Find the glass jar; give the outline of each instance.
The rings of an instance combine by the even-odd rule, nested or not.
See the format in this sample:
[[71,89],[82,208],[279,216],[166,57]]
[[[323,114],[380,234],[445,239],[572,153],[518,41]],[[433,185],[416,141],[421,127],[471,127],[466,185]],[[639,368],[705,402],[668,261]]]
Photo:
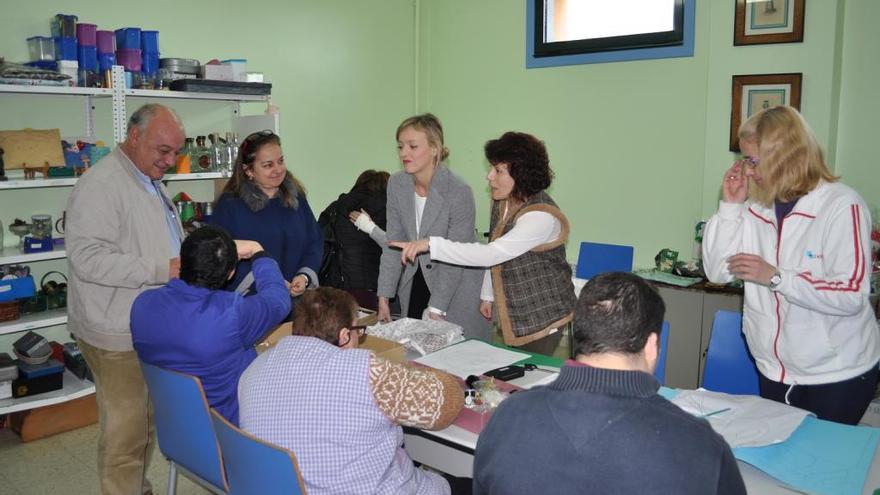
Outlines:
[[53,228],[52,219],[50,215],[43,214],[31,215],[32,224],[30,234],[36,239],[44,239],[51,238]]

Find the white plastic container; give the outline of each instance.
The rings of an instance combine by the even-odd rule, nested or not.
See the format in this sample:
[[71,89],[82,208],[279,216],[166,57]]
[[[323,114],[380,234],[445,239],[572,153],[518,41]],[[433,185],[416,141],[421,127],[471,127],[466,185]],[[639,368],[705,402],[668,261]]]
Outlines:
[[59,73],[67,75],[71,77],[69,81],[71,86],[77,86],[79,64],[77,60],[57,60],[58,68]]
[[228,60],[223,60],[222,63],[231,67],[232,69],[232,81],[239,82],[246,82],[247,78],[246,73],[246,59],[230,59]]

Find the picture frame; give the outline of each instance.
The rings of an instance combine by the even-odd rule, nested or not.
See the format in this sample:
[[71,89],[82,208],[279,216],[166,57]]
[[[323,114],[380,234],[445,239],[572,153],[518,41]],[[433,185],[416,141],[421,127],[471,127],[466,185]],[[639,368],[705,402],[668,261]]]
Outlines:
[[734,46],[761,44],[802,42],[804,29],[805,0],[736,0],[734,34]]
[[765,108],[784,105],[800,110],[801,100],[802,73],[782,73],[780,74],[738,75],[732,76],[732,96],[730,126],[730,151],[736,152],[740,151],[738,136],[739,126],[752,115]]

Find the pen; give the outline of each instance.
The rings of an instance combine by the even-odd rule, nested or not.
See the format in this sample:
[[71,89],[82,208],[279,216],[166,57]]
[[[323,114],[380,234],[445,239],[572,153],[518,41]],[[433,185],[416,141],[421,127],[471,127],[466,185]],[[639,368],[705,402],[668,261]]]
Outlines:
[[732,408],[729,407],[725,408],[705,414],[704,414],[699,417],[704,418],[705,418],[723,413],[728,411]]

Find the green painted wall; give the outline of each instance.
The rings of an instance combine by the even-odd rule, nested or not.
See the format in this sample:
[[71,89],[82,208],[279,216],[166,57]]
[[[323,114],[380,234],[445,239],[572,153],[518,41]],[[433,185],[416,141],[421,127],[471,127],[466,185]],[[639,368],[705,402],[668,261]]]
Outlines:
[[[551,193],[572,221],[568,258],[575,261],[580,240],[591,240],[636,246],[636,266],[652,265],[654,255],[663,247],[678,249],[685,258],[691,254],[694,221],[710,216],[717,207],[720,176],[736,157],[728,149],[732,74],[803,72],[802,110],[825,147],[835,150],[839,92],[860,94],[843,100],[838,158],[851,163],[868,158],[866,134],[876,129],[876,112],[866,112],[863,104],[878,68],[876,62],[878,6],[869,0],[849,0],[845,26],[842,20],[844,1],[807,2],[804,43],[733,47],[734,2],[697,1],[695,54],[693,58],[627,62],[525,70],[525,3],[506,0],[423,0],[421,8],[420,110],[431,110],[444,119],[453,169],[473,183],[482,214],[477,223],[488,224],[488,197],[483,179],[487,165],[480,152],[483,142],[507,130],[529,131],[546,141],[557,177]],[[865,166],[854,171],[841,164],[845,182],[878,181],[878,175]],[[838,61],[841,53],[844,61],[842,76]],[[862,59],[849,63],[850,55]]]
[[[880,130],[880,98],[877,87],[880,82],[880,29],[876,29],[880,16],[880,3],[873,0],[847,0],[843,36],[840,103],[836,157],[836,172],[842,174],[844,182],[854,187],[875,208],[880,207],[880,176],[877,143],[877,135]],[[874,209],[874,223],[880,222],[880,211]]]
[[[306,184],[316,213],[350,185],[365,168],[398,169],[393,133],[400,120],[417,111],[433,111],[445,122],[451,167],[473,186],[478,206],[478,224],[484,231],[488,224],[487,166],[482,153],[483,142],[511,129],[531,132],[546,141],[557,177],[551,192],[572,221],[568,257],[575,261],[579,242],[588,239],[636,246],[636,266],[650,265],[657,250],[669,246],[690,257],[693,224],[716,210],[719,177],[735,157],[728,151],[731,75],[802,71],[804,75],[802,110],[822,142],[837,173],[874,205],[880,204],[880,180],[871,143],[880,124],[880,102],[873,87],[879,79],[880,3],[873,0],[828,0],[807,2],[804,43],[733,47],[734,2],[698,0],[695,56],[686,58],[525,70],[525,0],[275,0],[246,5],[234,1],[129,3],[123,8],[107,0],[82,0],[75,5],[57,0],[32,0],[25,9],[7,9],[0,19],[0,55],[14,61],[27,58],[26,37],[48,33],[48,19],[57,12],[73,13],[106,29],[135,25],[160,30],[161,55],[194,58],[247,58],[249,70],[263,71],[273,81],[273,100],[281,109],[282,135],[289,166]],[[1,95],[0,128],[60,127],[65,137],[82,134],[81,100]],[[69,188],[0,192],[0,222],[38,212],[61,214]],[[189,102],[177,104],[191,135],[224,129],[230,110],[222,105]],[[109,102],[97,102],[98,136],[110,141]],[[211,184],[176,184],[203,201],[212,197]],[[34,263],[36,274],[64,266],[63,262]],[[262,113],[263,105],[246,105],[245,113]],[[6,234],[7,246],[16,241]]]

